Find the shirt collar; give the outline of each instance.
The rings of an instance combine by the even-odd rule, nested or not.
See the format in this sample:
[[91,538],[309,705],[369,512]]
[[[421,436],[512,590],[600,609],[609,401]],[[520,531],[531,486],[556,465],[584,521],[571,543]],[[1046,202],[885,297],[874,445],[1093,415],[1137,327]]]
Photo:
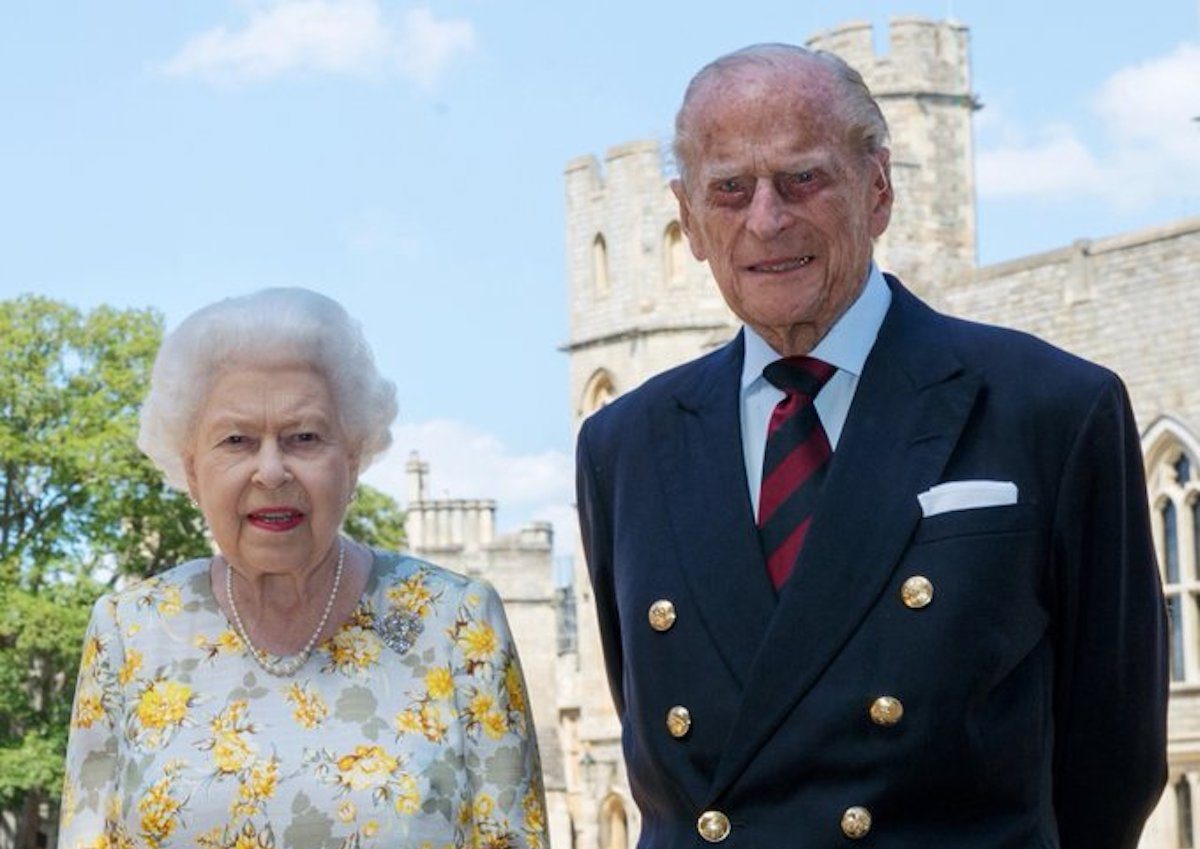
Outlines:
[[[862,292],[813,349],[811,355],[855,376],[859,376],[880,329],[891,300],[891,293],[878,267],[872,262]],[[780,359],[780,355],[748,324],[744,329],[744,354],[741,387],[744,392],[757,380],[762,379],[762,371],[769,364]]]

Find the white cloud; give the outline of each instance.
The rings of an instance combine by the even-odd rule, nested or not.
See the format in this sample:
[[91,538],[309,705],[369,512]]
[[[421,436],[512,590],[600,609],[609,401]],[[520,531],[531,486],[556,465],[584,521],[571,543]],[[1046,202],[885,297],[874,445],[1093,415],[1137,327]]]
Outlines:
[[393,427],[393,446],[387,454],[364,474],[364,481],[390,494],[402,503],[408,502],[408,482],[405,467],[413,450],[431,467],[425,496],[433,498],[493,499],[497,502],[501,532],[512,531],[534,519],[549,521],[555,525],[555,551],[568,554],[574,551],[575,529],[573,459],[565,452],[553,451],[525,454],[513,452],[494,435],[468,424],[451,420],[432,420],[424,422],[403,424]]
[[427,87],[431,87],[448,64],[459,54],[469,54],[475,47],[474,28],[468,20],[437,20],[429,9],[421,8],[406,12],[403,40],[399,55],[400,65],[407,75]]
[[356,76],[378,76],[396,73],[430,89],[453,60],[474,50],[476,34],[470,20],[439,19],[427,8],[410,9],[394,25],[378,0],[272,0],[247,6],[247,20],[238,28],[217,27],[193,37],[164,67],[166,73],[218,82],[254,82],[300,71]]
[[1088,103],[1102,131],[1093,143],[1085,143],[1077,129],[1060,125],[1040,129],[1031,140],[1019,127],[989,125],[987,131],[998,129],[1005,138],[990,147],[982,146],[976,163],[979,192],[984,197],[1087,198],[1128,208],[1144,207],[1160,199],[1200,198],[1200,125],[1193,119],[1200,114],[1200,46],[1184,43],[1168,54],[1118,71],[1103,82]]
[[1057,127],[1049,130],[1044,138],[1034,143],[1023,143],[981,151],[977,158],[977,176],[979,193],[986,197],[1004,197],[1070,193],[1085,189],[1093,184],[1101,170],[1092,155],[1068,127]]

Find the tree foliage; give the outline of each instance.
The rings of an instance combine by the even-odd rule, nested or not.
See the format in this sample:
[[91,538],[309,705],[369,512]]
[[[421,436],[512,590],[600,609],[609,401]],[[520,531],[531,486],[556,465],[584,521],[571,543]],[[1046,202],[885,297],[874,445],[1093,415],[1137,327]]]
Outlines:
[[137,413],[162,332],[162,319],[152,311],[100,307],[87,313],[44,298],[27,296],[0,303],[0,807],[24,808],[23,823],[40,802],[55,799],[59,793],[67,727],[83,634],[93,600],[122,575],[145,575],[208,550],[201,519],[184,496],[165,487],[159,474],[136,448]]
[[162,333],[162,319],[152,311],[100,307],[87,314],[48,299],[28,296],[0,303],[0,562],[18,570],[21,586],[36,592],[49,581],[106,573],[149,574],[170,563],[203,550],[203,529],[198,515],[183,496],[165,487],[159,474],[136,448],[137,413]]
[[397,503],[391,496],[368,485],[360,483],[346,516],[343,529],[351,538],[368,545],[392,551],[400,550],[405,546],[404,515]]

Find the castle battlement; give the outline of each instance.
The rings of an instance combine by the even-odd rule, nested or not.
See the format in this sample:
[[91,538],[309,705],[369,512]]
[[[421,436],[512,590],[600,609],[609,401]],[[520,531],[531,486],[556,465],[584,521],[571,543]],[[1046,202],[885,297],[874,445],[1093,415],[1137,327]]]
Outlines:
[[875,48],[873,24],[861,21],[850,22],[815,35],[806,42],[806,46],[835,53],[858,70],[879,100],[907,96],[933,96],[970,97],[968,29],[960,23],[908,16],[891,19],[887,32],[887,51],[878,53]]

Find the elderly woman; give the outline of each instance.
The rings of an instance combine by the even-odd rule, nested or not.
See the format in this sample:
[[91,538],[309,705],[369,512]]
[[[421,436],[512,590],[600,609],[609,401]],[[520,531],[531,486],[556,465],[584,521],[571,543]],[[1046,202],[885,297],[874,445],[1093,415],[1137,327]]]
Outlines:
[[186,488],[203,514],[219,554],[188,562],[101,599],[96,605],[85,644],[70,733],[60,841],[61,847],[432,847],[544,847],[544,807],[535,739],[519,663],[498,597],[490,586],[396,553],[373,550],[338,533],[361,471],[389,444],[389,426],[396,413],[393,385],[379,376],[357,324],[334,301],[303,289],[276,289],[216,303],[190,316],[163,342],[142,414],[139,444],[175,487]]

